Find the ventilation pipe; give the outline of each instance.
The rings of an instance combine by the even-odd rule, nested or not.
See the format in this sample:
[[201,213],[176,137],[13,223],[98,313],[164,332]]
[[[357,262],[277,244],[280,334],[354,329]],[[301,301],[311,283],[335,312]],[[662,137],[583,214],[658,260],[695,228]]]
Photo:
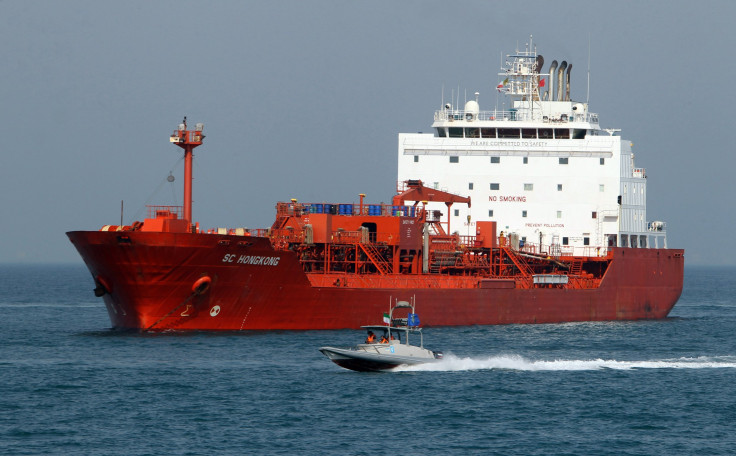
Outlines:
[[538,102],[541,98],[539,91],[540,74],[544,63],[544,59],[542,55],[537,55],[534,71],[536,75],[534,79],[535,86],[533,93],[536,93],[536,99]]
[[425,274],[429,273],[429,224],[425,222],[423,225],[423,239],[422,262],[422,270]]
[[559,101],[563,101],[565,81],[564,83],[564,73],[567,66],[567,62],[563,60],[559,67],[558,72],[558,79],[557,94],[555,100]]
[[555,59],[552,61],[549,71],[549,77],[548,86],[546,94],[546,98],[548,101],[552,101],[554,96],[555,80],[555,76],[558,63]]
[[534,69],[536,73],[540,73],[544,63],[544,59],[542,55],[538,55],[536,58],[536,62],[535,67]]
[[565,101],[570,101],[570,75],[573,64],[571,62],[568,66],[567,70],[566,81],[566,90]]

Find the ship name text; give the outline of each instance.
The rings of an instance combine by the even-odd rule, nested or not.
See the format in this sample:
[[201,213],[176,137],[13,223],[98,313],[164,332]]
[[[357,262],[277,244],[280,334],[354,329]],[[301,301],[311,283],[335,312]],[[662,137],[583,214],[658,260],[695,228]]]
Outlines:
[[223,263],[229,263],[253,265],[273,266],[277,266],[281,257],[269,256],[243,255],[231,254],[225,254],[222,260]]

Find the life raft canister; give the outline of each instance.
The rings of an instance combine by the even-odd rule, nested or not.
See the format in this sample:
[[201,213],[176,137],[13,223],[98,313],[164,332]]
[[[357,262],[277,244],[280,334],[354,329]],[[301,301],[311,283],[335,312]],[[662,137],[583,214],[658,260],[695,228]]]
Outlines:
[[202,295],[208,291],[211,283],[211,278],[205,275],[201,277],[195,281],[192,287],[192,292],[197,295]]

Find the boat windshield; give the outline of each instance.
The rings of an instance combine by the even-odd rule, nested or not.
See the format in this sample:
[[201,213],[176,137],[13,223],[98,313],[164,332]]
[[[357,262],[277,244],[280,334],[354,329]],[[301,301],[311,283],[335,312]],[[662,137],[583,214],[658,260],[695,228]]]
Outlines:
[[[370,326],[362,326],[362,328],[367,330],[367,335],[364,343],[368,344],[381,343],[388,343],[389,340],[403,344],[409,344],[409,333],[420,334],[420,342],[421,340],[421,328],[409,327],[404,326],[400,327],[384,325],[372,325]],[[402,334],[406,334],[406,336],[402,338]]]

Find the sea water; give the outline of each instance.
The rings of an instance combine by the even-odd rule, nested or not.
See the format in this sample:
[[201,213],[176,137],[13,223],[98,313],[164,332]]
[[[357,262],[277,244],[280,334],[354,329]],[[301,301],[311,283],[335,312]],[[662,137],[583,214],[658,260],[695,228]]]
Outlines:
[[82,265],[62,266],[0,266],[0,454],[129,455],[189,454],[420,455],[477,454],[522,455],[723,455],[736,453],[736,268],[686,268],[684,293],[668,319],[654,321],[426,328],[425,346],[446,353],[443,362],[384,373],[358,373],[338,368],[317,350],[322,345],[352,345],[365,336],[355,331],[141,333],[112,331],[103,302],[92,294],[92,279]]

